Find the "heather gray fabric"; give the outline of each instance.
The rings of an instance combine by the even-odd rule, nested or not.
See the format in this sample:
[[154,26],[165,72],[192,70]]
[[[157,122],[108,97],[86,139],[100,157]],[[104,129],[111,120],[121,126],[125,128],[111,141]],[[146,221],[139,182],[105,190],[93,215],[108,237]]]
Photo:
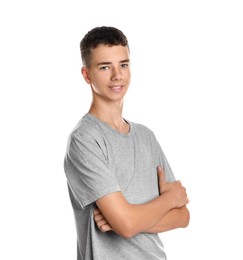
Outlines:
[[156,167],[160,165],[164,168],[166,175],[167,181],[174,181],[174,177],[170,167],[152,131],[142,125],[129,122],[130,126],[130,130],[129,134],[123,134],[110,127],[110,126],[88,113],[80,121],[69,137],[64,166],[65,172],[67,177],[69,193],[75,217],[78,243],[77,260],[118,260],[122,259],[133,260],[145,260],[166,259],[166,257],[163,246],[158,234],[141,233],[129,239],[124,238],[111,231],[103,233],[97,228],[93,219],[93,212],[96,200],[112,192],[121,191],[129,203],[135,204],[139,204],[147,202],[158,196],[158,188]]

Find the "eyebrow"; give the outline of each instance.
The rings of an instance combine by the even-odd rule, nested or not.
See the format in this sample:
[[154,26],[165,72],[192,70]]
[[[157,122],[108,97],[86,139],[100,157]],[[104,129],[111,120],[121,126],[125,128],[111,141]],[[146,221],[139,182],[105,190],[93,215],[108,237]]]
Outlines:
[[[100,62],[96,65],[98,66],[103,65],[109,65],[113,63],[111,62]],[[127,63],[131,61],[128,59],[124,60],[119,61],[119,63]]]

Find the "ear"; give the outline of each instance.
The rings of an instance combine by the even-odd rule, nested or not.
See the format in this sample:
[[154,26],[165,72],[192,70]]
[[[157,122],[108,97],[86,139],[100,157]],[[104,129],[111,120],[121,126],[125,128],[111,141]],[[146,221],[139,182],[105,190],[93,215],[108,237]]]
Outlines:
[[87,67],[82,67],[81,70],[81,74],[82,74],[85,81],[89,84],[91,84],[91,82],[88,71]]

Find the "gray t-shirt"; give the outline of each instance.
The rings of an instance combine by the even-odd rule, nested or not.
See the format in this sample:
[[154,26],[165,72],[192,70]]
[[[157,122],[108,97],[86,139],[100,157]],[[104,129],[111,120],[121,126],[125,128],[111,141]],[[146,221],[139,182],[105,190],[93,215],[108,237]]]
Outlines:
[[121,191],[129,203],[134,204],[141,204],[149,201],[159,196],[156,166],[162,165],[166,175],[167,181],[174,181],[174,176],[161,148],[156,139],[152,131],[142,125],[133,123],[129,121],[131,131],[127,134],[123,134],[112,128],[92,115],[87,113],[80,121],[69,137],[64,166],[65,172],[67,177],[69,193],[75,217],[78,243],[77,260],[118,260],[122,259],[133,260],[135,259],[144,260],[166,259],[166,257],[163,246],[158,234],[140,233],[129,239],[124,238],[111,231],[103,233],[97,228],[93,218],[93,211],[96,205],[96,200],[112,192]]

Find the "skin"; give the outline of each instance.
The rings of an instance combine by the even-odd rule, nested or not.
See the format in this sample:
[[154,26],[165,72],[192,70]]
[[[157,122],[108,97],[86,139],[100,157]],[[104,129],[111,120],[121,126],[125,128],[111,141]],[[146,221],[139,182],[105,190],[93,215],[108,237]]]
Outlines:
[[125,133],[129,133],[129,126],[122,117],[123,99],[129,87],[131,75],[130,72],[130,66],[129,51],[127,47],[117,46],[107,47],[109,46],[100,45],[92,51],[92,56],[89,68],[83,67],[81,71],[85,80],[91,87],[93,100],[89,112],[93,115],[100,119],[119,131]]
[[[169,183],[165,182],[164,174],[160,166],[158,169],[159,185],[161,193],[159,197],[145,204],[135,205],[129,204],[121,192],[115,192],[107,195],[101,198],[96,201],[97,207],[94,211],[94,218],[100,230],[104,232],[111,230],[126,238],[130,238],[141,232],[156,233],[180,227],[187,226],[189,222],[189,213],[186,207],[188,200],[186,190],[179,181]],[[83,67],[81,71],[84,78],[91,88],[93,100],[89,112],[118,131],[125,134],[129,132],[129,124],[123,119],[122,115],[123,103],[124,97],[129,87],[131,77],[129,51],[126,46],[112,46],[100,45],[94,49],[93,48],[89,67]]]
[[[182,228],[186,227],[189,223],[189,212],[186,207],[187,206],[184,206],[180,208],[176,208],[169,211],[153,226],[145,231],[145,232],[150,233],[158,233],[167,231],[178,228]],[[104,216],[98,207],[94,209],[94,219],[98,228],[99,228],[101,232],[104,232],[113,231],[112,227],[111,226],[105,218]],[[162,196],[162,191],[166,185],[164,172],[162,168],[158,167],[157,169],[158,175],[160,193]]]

